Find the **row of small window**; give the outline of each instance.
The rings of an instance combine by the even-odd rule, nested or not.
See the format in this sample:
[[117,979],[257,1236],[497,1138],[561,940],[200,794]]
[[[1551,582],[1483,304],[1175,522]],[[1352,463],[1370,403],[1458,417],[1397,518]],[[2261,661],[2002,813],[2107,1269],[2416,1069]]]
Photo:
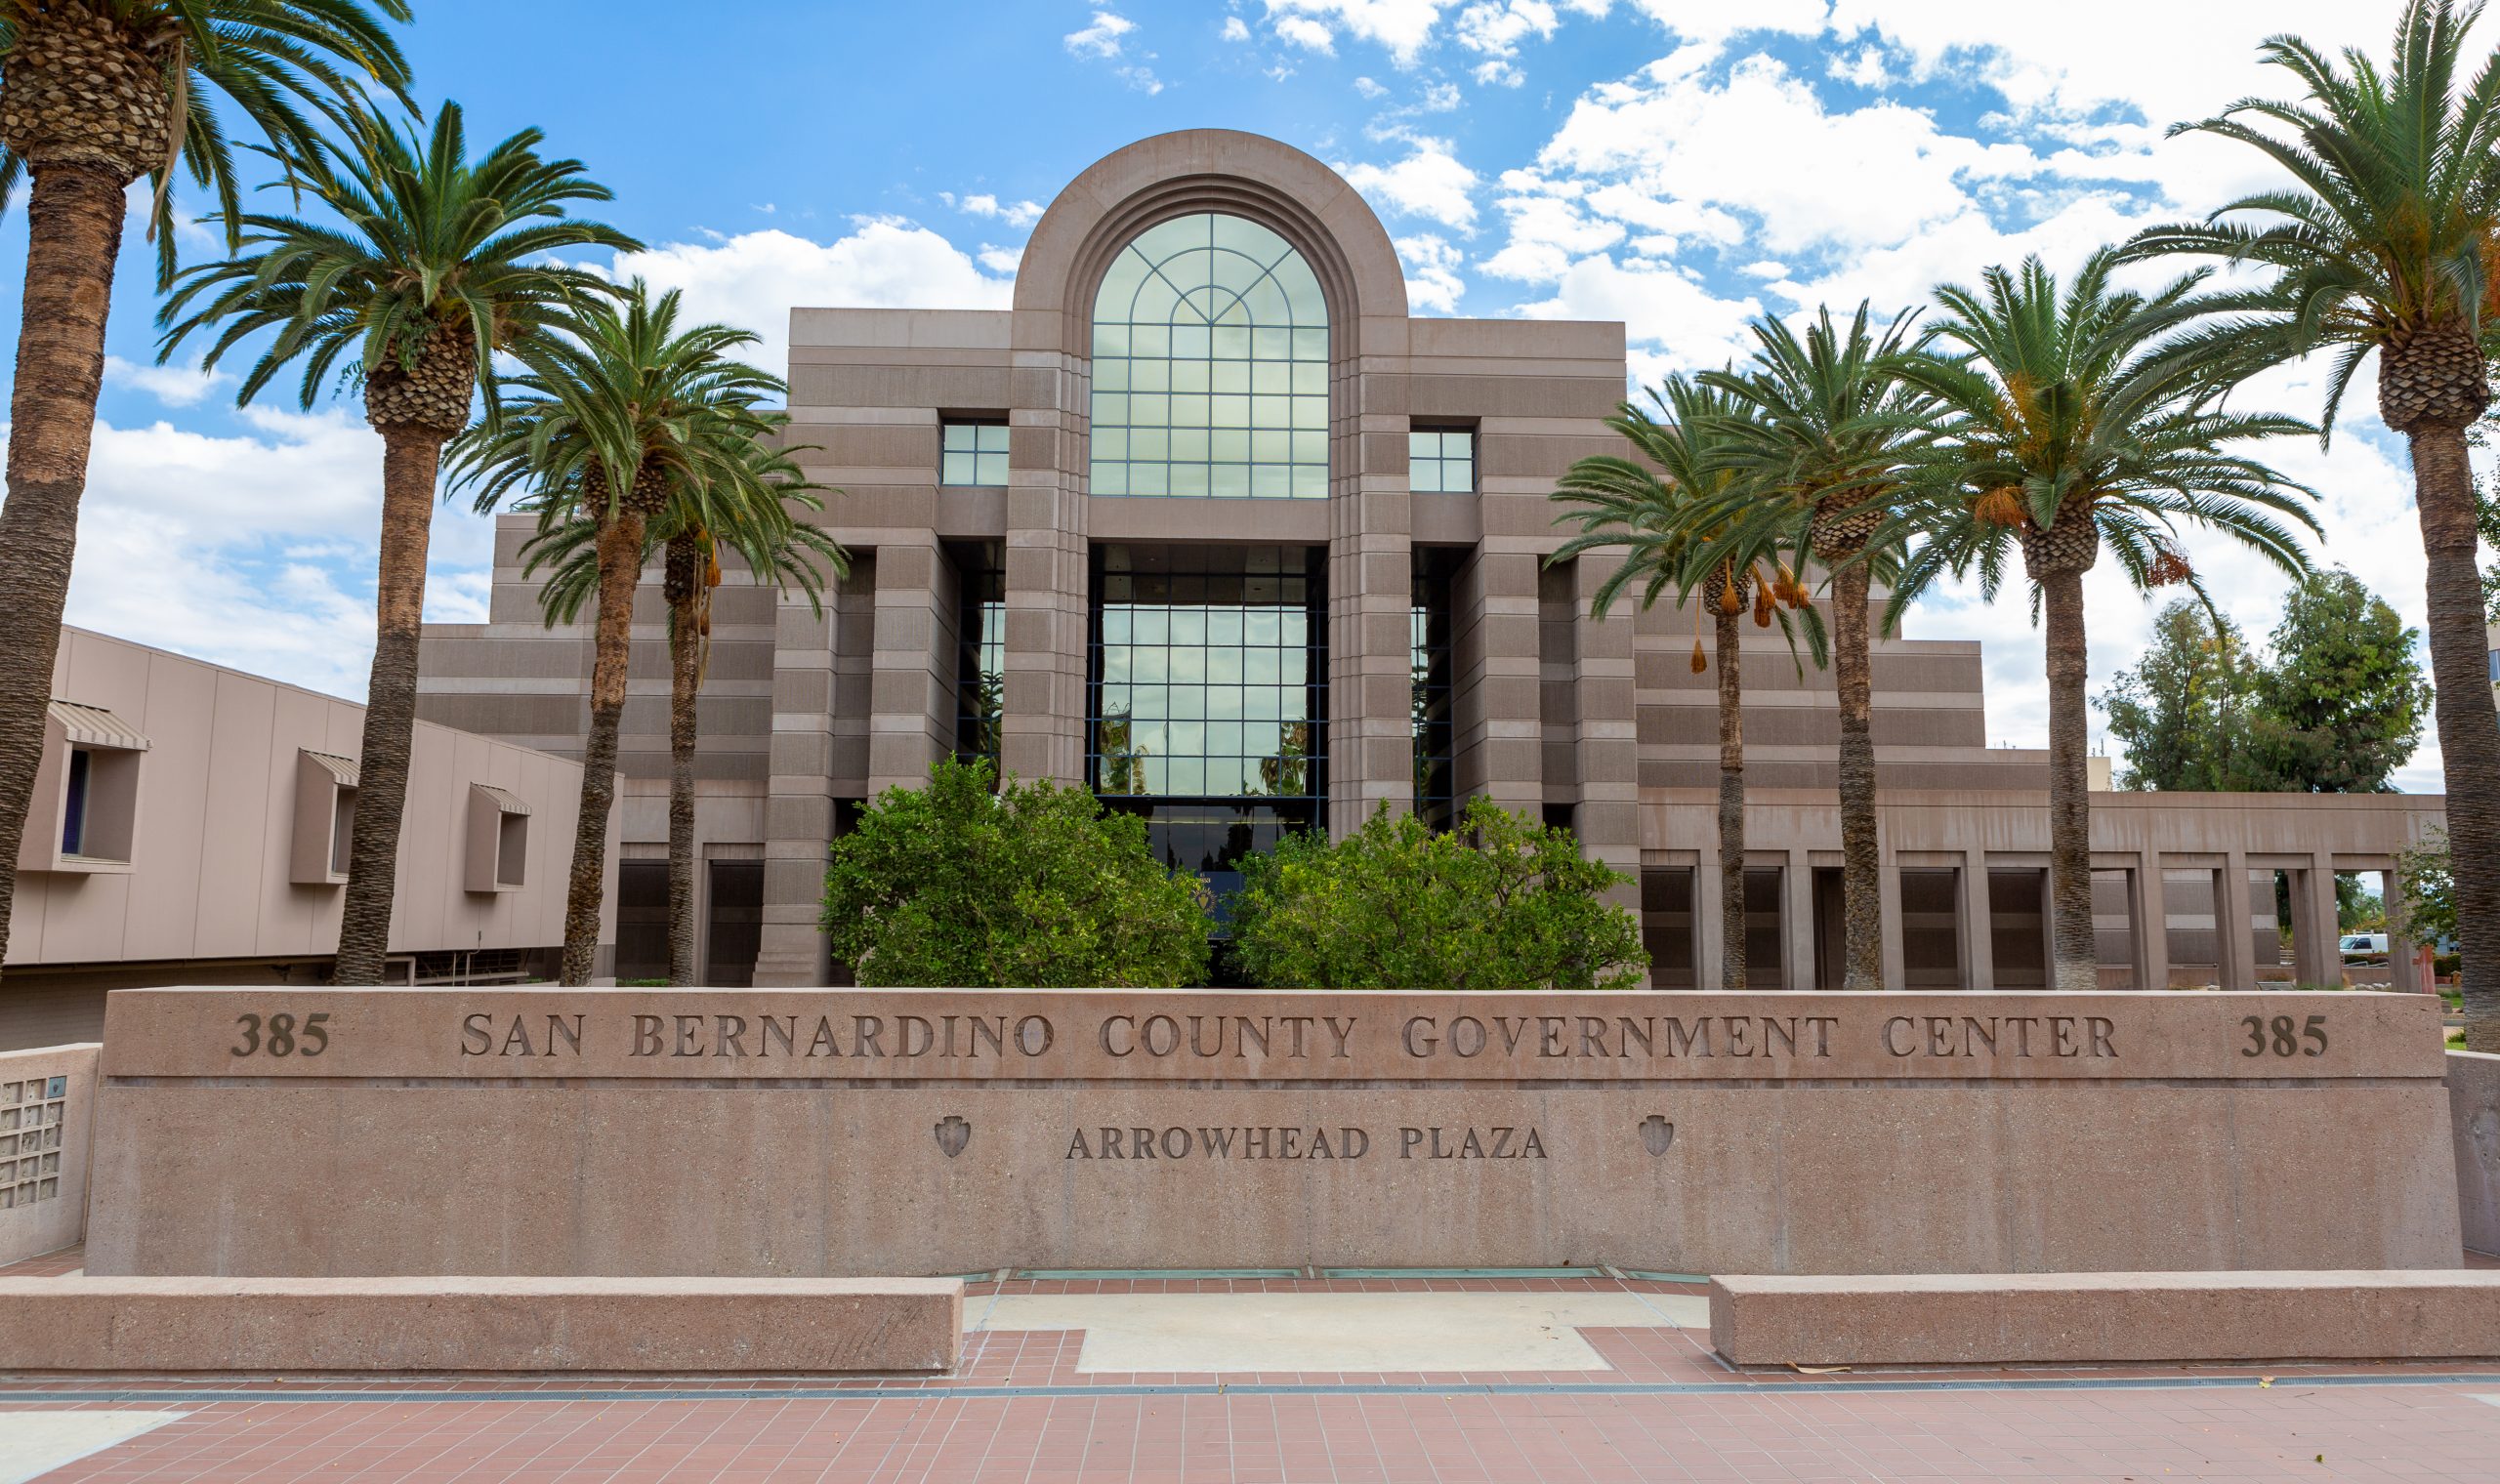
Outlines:
[[1098,360],[1124,358],[1220,360],[1252,360],[1324,365],[1329,357],[1326,328],[1292,329],[1205,324],[1100,323],[1094,328],[1094,355]]
[[1093,758],[1099,792],[1119,795],[1200,797],[1305,797],[1312,791],[1312,759],[1276,756],[1250,758],[1210,757],[1169,758],[1104,753]]
[[[1102,636],[1104,645],[1220,645],[1304,648],[1309,639],[1309,613],[1299,608],[1186,607],[1170,608],[1106,602],[1102,615]],[[1247,585],[1275,588],[1290,584],[1295,590],[1290,595],[1270,593],[1263,600],[1304,602],[1307,578],[1247,578]]]
[[1176,647],[1105,646],[1101,657],[1101,678],[1104,682],[1189,685],[1300,685],[1312,678],[1308,648]]
[[1101,686],[1099,698],[1104,715],[1133,719],[1131,724],[1141,727],[1163,721],[1299,721],[1309,720],[1311,708],[1310,686],[1300,682],[1271,684],[1106,682]]
[[1091,413],[1094,429],[1188,430],[1224,429],[1303,430],[1324,433],[1328,426],[1328,399],[1324,394],[1309,395],[1170,392],[1123,392],[1098,391],[1092,396]]
[[1108,726],[1097,729],[1099,742],[1104,749],[1121,749],[1121,755],[1181,759],[1272,758],[1286,754],[1305,755],[1310,747],[1309,728],[1301,719],[1263,719],[1239,721],[1182,720],[1125,721],[1114,715]]
[[[1096,394],[1093,493],[1110,495],[1178,495],[1223,497],[1320,497],[1327,492],[1326,398],[1282,396],[1116,395]],[[1009,429],[1005,424],[953,422],[941,425],[941,484],[1003,487],[1009,482]],[[1423,493],[1469,493],[1478,488],[1473,430],[1413,430],[1409,434],[1409,488]],[[2492,656],[2493,680],[2500,682],[2500,650]]]
[[1168,360],[1136,358],[1099,361],[1094,367],[1093,390],[1097,392],[1143,392],[1299,394],[1326,395],[1328,366],[1318,362]]

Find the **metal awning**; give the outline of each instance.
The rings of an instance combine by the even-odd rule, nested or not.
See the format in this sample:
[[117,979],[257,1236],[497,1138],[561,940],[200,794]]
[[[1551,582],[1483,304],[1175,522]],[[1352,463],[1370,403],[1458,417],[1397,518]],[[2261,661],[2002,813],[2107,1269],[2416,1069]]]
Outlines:
[[484,796],[504,813],[527,816],[531,813],[530,806],[510,792],[494,786],[473,782],[472,787],[475,792]]
[[49,716],[62,725],[66,739],[73,744],[121,750],[146,751],[152,745],[146,735],[107,709],[54,698],[49,704]]
[[358,763],[356,760],[318,752],[304,748],[301,755],[308,761],[328,772],[338,786],[345,789],[354,789],[357,787]]

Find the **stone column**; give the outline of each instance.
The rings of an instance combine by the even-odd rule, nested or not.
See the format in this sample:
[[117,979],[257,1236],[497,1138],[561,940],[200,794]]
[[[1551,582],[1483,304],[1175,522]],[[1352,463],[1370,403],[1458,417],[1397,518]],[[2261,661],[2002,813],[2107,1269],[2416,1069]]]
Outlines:
[[1016,356],[1017,410],[1012,414],[1010,480],[1003,559],[1006,613],[1001,768],[1021,777],[1076,785],[1085,782],[1090,562],[1080,413],[1064,414],[1058,409],[1089,406],[1084,363],[1052,351],[1019,351]]
[[1542,804],[1538,556],[1533,553],[1480,548],[1458,573],[1453,618],[1456,785],[1462,797],[1482,793],[1502,807],[1536,817]]
[[2167,989],[2170,973],[2167,929],[2167,908],[2163,870],[2158,851],[2148,849],[2139,853],[2137,865],[2130,872],[2130,909],[2137,990]]
[[1816,931],[1813,871],[1809,850],[1792,847],[1782,870],[1783,927],[1786,968],[1786,989],[1812,992],[1818,987],[1815,958]]
[[2299,873],[2294,901],[2296,976],[2301,983],[2339,986],[2342,981],[2342,961],[2339,948],[2340,925],[2333,856],[2321,850],[2312,854],[2311,867]]
[[932,535],[924,542],[879,547],[872,669],[868,788],[871,796],[891,787],[916,787],[926,783],[932,763],[953,752],[955,583],[952,568]]
[[1575,561],[1574,693],[1577,708],[1575,757],[1579,793],[1572,820],[1586,857],[1604,862],[1636,880],[1614,892],[1614,900],[1638,912],[1640,852],[1633,607],[1623,603],[1603,623],[1590,615],[1593,596],[1612,567],[1611,558]]
[[1409,498],[1402,492],[1360,491],[1332,500],[1333,534],[1328,555],[1328,826],[1333,837],[1357,829],[1385,800],[1397,811],[1411,810],[1414,794],[1412,704],[1412,542],[1399,518],[1394,530],[1363,529],[1362,521],[1393,519]]
[[1906,980],[1903,911],[1899,864],[1888,848],[1880,865],[1880,888],[1882,895],[1881,928],[1881,958],[1884,989],[1902,989]]
[[2379,871],[2387,921],[2392,991],[2427,994],[2433,987],[2420,973],[2415,961],[2419,946],[2409,935],[2400,890],[2399,873],[2392,868]]
[[2252,936],[2254,920],[2249,868],[2244,852],[2228,852],[2214,894],[2217,928],[2218,976],[2224,990],[2248,991],[2257,987]]
[[1967,850],[1957,883],[1960,899],[1959,923],[1966,987],[1971,990],[1992,992],[1995,988],[1992,932],[1992,912],[1984,851]]
[[[1697,990],[1716,990],[1722,987],[1722,961],[1724,946],[1719,902],[1720,873],[1715,839],[1708,847],[1699,851],[1692,878],[1692,930],[1695,966],[1695,986]],[[1741,891],[1741,878],[1733,887]]]
[[838,583],[825,594],[823,614],[812,612],[804,595],[783,591],[776,601],[773,690],[764,847],[763,921],[754,981],[760,987],[810,987],[825,984],[831,966],[818,922],[824,886],[826,853],[833,827],[833,694]]

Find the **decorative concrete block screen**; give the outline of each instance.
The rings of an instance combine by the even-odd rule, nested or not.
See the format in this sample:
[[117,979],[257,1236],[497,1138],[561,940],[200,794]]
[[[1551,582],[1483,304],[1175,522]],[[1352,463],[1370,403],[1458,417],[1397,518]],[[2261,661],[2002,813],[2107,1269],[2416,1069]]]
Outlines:
[[82,1237],[87,1194],[87,1163],[95,1101],[99,1047],[86,1044],[0,1053],[0,1265],[76,1244]]
[[1612,1262],[1629,1269],[1729,1273],[1965,1272],[2455,1267],[2462,1259],[2437,1000],[2381,994],[1524,994],[723,990],[123,990],[110,996],[88,1271],[103,1275],[956,1274],[1009,1267],[1534,1266]]
[[2449,1051],[2446,1081],[2450,1096],[2450,1123],[2455,1145],[2463,1240],[2466,1248],[2500,1257],[2500,1055]]

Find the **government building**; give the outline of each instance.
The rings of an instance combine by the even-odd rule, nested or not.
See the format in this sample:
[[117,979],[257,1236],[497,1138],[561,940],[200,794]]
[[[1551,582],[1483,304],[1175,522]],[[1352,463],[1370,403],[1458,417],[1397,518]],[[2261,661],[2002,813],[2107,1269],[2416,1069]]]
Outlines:
[[[1593,620],[1588,599],[1614,558],[1545,563],[1562,540],[1549,493],[1574,459],[1621,447],[1602,423],[1628,391],[1621,323],[1413,316],[1393,243],[1360,194],[1316,159],[1260,136],[1209,130],[1161,135],[1116,151],[1065,186],[1033,230],[1006,310],[791,309],[791,428],[854,564],[823,607],[735,582],[718,599],[698,762],[704,983],[840,983],[815,925],[827,846],[880,790],[918,784],[942,757],[993,757],[1007,772],[1082,784],[1145,819],[1163,858],[1224,885],[1238,860],[1293,829],[1350,830],[1383,803],[1440,821],[1472,795],[1575,829],[1586,850],[1633,875],[1658,988],[1716,984],[1715,678],[1689,672],[1695,618],[1673,604]],[[2424,797],[2102,794],[2093,810],[2103,982],[2109,987],[2338,981],[2335,877],[2382,872],[2441,811]],[[1880,639],[1874,661],[1888,983],[1904,988],[2045,988],[2046,753],[1988,746],[1977,643]],[[1756,988],[1836,986],[1841,934],[1835,689],[1765,630],[1745,654],[1748,954]],[[526,748],[578,759],[587,722],[588,626],[547,629],[519,564],[526,517],[501,521],[489,623],[427,626],[421,717]],[[624,738],[615,974],[664,973],[668,680],[657,579],[644,585]]]

